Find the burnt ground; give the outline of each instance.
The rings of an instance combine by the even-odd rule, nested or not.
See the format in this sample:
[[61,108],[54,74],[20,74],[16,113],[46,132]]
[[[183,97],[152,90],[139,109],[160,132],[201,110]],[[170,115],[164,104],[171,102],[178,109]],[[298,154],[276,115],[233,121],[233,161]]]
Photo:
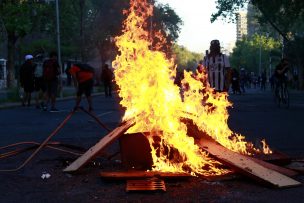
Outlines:
[[[278,189],[269,187],[242,176],[236,176],[229,180],[218,180],[208,181],[202,178],[193,177],[188,179],[165,180],[167,192],[126,192],[126,182],[104,180],[99,177],[99,171],[116,171],[122,169],[119,154],[110,160],[105,157],[119,150],[119,146],[117,141],[109,147],[105,153],[76,174],[66,174],[61,171],[78,156],[63,153],[48,149],[44,149],[28,164],[22,169],[16,172],[0,172],[0,202],[89,202],[300,202],[304,202],[304,190],[303,186],[292,188]],[[248,140],[254,142],[264,136],[271,147],[293,157],[304,157],[303,136],[304,94],[293,92],[290,109],[284,109],[276,107],[271,99],[270,92],[263,93],[253,90],[245,95],[231,95],[230,100],[234,102],[234,108],[229,110],[231,115],[228,123],[234,131],[244,134]],[[66,116],[67,112],[48,115],[37,113],[35,109],[26,110],[17,108],[13,109],[1,110],[0,117],[0,146],[20,141],[29,140],[41,141]],[[95,144],[106,133],[90,121],[83,119],[83,115],[77,114],[75,119],[62,130],[54,140],[82,147],[86,149]],[[102,98],[95,98],[96,112],[105,123],[112,128],[119,124],[120,113],[114,99],[107,101]],[[7,169],[14,168],[20,164],[30,155],[31,151],[13,157],[0,160],[0,169]],[[58,104],[63,109],[68,109],[69,101]],[[48,173],[52,176],[47,179],[40,178],[44,172]],[[304,175],[294,177],[304,184]],[[40,114],[38,118],[32,115]],[[112,112],[111,116],[106,112]],[[54,122],[49,121],[51,118]]]

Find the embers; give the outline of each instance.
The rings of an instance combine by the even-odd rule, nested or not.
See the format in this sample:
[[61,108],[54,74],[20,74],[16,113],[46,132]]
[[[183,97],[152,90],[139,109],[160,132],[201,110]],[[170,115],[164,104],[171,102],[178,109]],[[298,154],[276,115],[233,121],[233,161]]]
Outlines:
[[127,180],[127,186],[126,190],[127,192],[138,191],[161,191],[165,192],[166,190],[165,184],[164,180],[159,179],[159,178],[154,177],[152,178],[145,179],[139,180]]

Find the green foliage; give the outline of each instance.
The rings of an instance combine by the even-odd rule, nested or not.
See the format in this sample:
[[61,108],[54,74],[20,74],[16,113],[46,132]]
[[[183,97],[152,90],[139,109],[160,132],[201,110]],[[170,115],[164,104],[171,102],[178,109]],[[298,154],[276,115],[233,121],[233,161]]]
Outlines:
[[[122,31],[122,23],[125,18],[123,11],[129,9],[130,0],[59,0],[60,22],[60,30],[62,57],[63,59],[72,57],[84,60],[90,58],[97,48],[102,61],[104,62],[115,57],[116,51],[115,46],[112,39],[116,36],[120,35]],[[0,23],[2,23],[6,33],[1,35],[6,38],[8,54],[8,70],[9,76],[8,78],[9,84],[14,84],[15,74],[15,66],[16,47],[18,47],[19,57],[27,53],[48,53],[57,49],[56,9],[54,0],[48,3],[38,0],[0,0]],[[161,30],[165,36],[169,45],[177,39],[180,30],[181,20],[171,8],[167,5],[157,5],[154,10],[155,14],[153,18],[153,32]]]
[[211,22],[214,22],[217,18],[221,17],[229,19],[232,21],[236,20],[235,19],[235,14],[239,9],[244,7],[247,2],[248,4],[249,0],[217,0],[216,3],[217,12],[212,14],[211,18]]
[[154,25],[154,30],[163,30],[166,35],[170,41],[176,41],[179,35],[180,29],[180,27],[183,23],[181,19],[169,5],[167,3],[166,5],[158,4],[154,9],[153,19]]
[[230,57],[231,66],[235,68],[239,68],[241,67],[247,69],[248,71],[258,73],[259,69],[260,51],[261,49],[261,66],[262,64],[261,70],[268,69],[269,65],[269,60],[271,56],[272,60],[272,64],[277,64],[280,57],[280,42],[279,42],[272,38],[268,38],[263,35],[254,35],[252,39],[249,39],[244,37],[243,40],[237,42],[232,54]]
[[[304,0],[253,0],[249,1],[260,11],[261,15],[257,16],[258,21],[262,28],[269,25],[284,38],[284,47],[283,51],[284,57],[287,57],[293,64],[291,65],[298,70],[294,71],[299,73],[299,78],[300,88],[304,90],[304,63],[303,58],[304,52],[303,48],[304,28]],[[220,16],[225,17],[234,18],[234,13],[244,6],[248,1],[244,0],[216,0],[218,11],[212,15],[211,20],[214,21]]]
[[192,52],[186,49],[185,47],[175,44],[173,47],[173,52],[175,56],[177,65],[179,70],[184,69],[189,69],[193,70],[197,65],[200,60],[202,60],[204,54]]

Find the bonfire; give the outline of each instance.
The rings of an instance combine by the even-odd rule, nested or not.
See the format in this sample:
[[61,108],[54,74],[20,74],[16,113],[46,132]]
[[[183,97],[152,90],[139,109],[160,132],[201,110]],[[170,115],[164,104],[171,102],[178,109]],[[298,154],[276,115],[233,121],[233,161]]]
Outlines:
[[[188,135],[188,129],[187,122],[181,122],[188,119],[202,132],[210,136],[223,146],[235,152],[249,155],[253,152],[260,152],[250,143],[246,142],[244,136],[233,132],[228,126],[227,121],[229,116],[227,108],[233,106],[227,99],[227,93],[222,93],[216,92],[208,85],[206,72],[198,73],[183,72],[185,76],[182,82],[183,90],[183,95],[181,96],[179,87],[174,84],[174,78],[176,74],[176,65],[173,58],[167,58],[165,53],[159,50],[163,41],[161,35],[157,35],[160,39],[156,47],[152,43],[151,38],[147,29],[147,20],[153,13],[153,6],[149,4],[146,0],[139,1],[135,0],[131,0],[130,5],[130,10],[125,12],[129,15],[124,22],[123,35],[114,38],[119,51],[119,54],[113,62],[116,83],[119,87],[119,95],[122,99],[120,103],[126,110],[123,120],[133,119],[135,124],[126,133],[149,132],[149,135],[145,134],[150,144],[153,161],[153,171],[177,172],[185,172],[193,174],[210,175],[226,174],[228,170],[222,168],[220,163],[210,157],[196,145],[195,140],[192,136]],[[263,142],[269,153],[271,153],[267,145]],[[159,137],[156,144],[155,137]],[[174,151],[174,157],[172,157],[172,151]]]

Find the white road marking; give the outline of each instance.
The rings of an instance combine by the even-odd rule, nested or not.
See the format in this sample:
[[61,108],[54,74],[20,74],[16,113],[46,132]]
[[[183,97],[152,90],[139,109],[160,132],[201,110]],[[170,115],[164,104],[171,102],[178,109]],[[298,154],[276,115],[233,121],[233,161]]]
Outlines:
[[[114,111],[108,111],[110,112],[106,112],[101,114],[96,115],[96,117],[100,117],[104,116],[113,112]],[[90,119],[90,120],[87,121],[89,122],[95,122],[95,120],[94,119]]]
[[96,115],[97,117],[101,117],[108,114],[112,113],[114,111],[108,111],[110,112],[106,112],[101,114]]

